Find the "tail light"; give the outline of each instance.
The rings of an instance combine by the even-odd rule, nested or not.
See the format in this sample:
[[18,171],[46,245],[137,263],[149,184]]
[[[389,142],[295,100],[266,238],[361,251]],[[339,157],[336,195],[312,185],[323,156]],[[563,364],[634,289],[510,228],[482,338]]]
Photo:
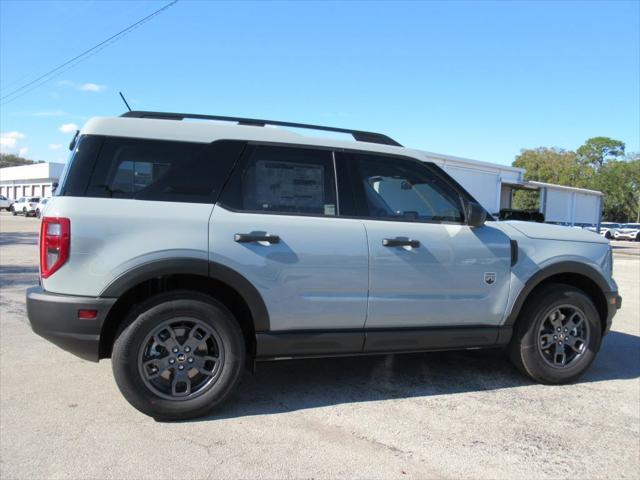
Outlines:
[[68,218],[50,217],[44,217],[41,224],[40,241],[40,267],[41,277],[46,279],[54,273],[68,260],[70,247],[70,221]]

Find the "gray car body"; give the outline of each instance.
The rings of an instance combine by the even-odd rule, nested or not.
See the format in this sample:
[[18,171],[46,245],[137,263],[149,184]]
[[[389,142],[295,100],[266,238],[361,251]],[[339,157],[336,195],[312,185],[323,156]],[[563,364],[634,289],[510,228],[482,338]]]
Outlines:
[[[593,232],[552,225],[511,221],[501,222],[489,221],[480,226],[394,222],[353,218],[323,218],[294,215],[266,215],[232,211],[221,205],[179,203],[108,198],[82,198],[58,196],[49,200],[46,215],[71,219],[71,244],[69,260],[53,275],[41,281],[43,292],[58,297],[72,296],[88,305],[95,298],[105,310],[100,312],[95,328],[78,332],[56,331],[54,324],[38,328],[63,343],[72,335],[84,335],[86,342],[100,344],[99,352],[92,346],[80,356],[94,360],[109,354],[104,339],[113,335],[112,306],[138,284],[165,275],[199,276],[224,282],[245,298],[252,315],[253,329],[259,343],[270,345],[276,333],[291,334],[294,344],[305,332],[320,335],[320,343],[302,353],[356,353],[362,344],[361,331],[459,328],[489,328],[499,344],[499,328],[509,329],[528,294],[543,278],[564,273],[585,276],[605,295],[618,291],[612,276],[611,251],[608,241]],[[308,145],[400,155],[425,162],[422,152],[399,147],[307,137],[262,127],[185,124],[154,119],[92,119],[81,133],[206,142],[218,139],[238,139],[292,145]],[[260,231],[279,235],[283,242],[276,244],[240,244],[233,241],[234,233]],[[382,249],[380,239],[390,235],[417,238],[421,243],[419,248]],[[284,356],[300,352],[282,347],[257,347],[257,356]],[[379,350],[411,350],[415,347],[397,348],[404,340],[379,344]],[[334,334],[352,337],[354,343],[336,348]],[[484,347],[492,339],[479,341]],[[425,349],[419,342],[414,349]]]

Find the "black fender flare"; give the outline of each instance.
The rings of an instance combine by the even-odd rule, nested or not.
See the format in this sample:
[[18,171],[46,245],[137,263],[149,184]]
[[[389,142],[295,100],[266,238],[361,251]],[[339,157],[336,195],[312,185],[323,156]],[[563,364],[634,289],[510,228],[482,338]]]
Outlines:
[[221,282],[232,288],[240,294],[247,304],[253,318],[254,328],[256,332],[270,331],[270,322],[267,308],[261,295],[252,283],[241,274],[225,265],[203,259],[189,258],[168,258],[148,262],[140,265],[122,274],[105,287],[99,297],[104,298],[118,298],[132,288],[146,281],[156,278],[171,275],[196,275],[210,278]]
[[532,291],[545,280],[555,275],[562,274],[576,274],[587,278],[597,285],[602,294],[606,299],[606,293],[610,291],[609,285],[603,275],[594,268],[586,264],[575,261],[561,261],[545,267],[535,273],[525,284],[516,299],[504,325],[507,326],[513,326],[526,300]]

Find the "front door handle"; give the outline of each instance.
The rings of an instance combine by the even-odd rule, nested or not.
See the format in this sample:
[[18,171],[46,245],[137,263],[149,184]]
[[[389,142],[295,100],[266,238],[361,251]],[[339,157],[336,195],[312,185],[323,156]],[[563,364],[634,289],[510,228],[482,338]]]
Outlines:
[[278,235],[262,234],[246,234],[236,233],[234,236],[234,241],[240,243],[265,242],[272,244],[280,243],[280,238]]
[[420,242],[417,240],[405,239],[401,239],[397,238],[393,239],[386,238],[382,240],[382,245],[386,247],[396,247],[403,246],[401,247],[408,246],[413,248],[417,248],[420,246]]

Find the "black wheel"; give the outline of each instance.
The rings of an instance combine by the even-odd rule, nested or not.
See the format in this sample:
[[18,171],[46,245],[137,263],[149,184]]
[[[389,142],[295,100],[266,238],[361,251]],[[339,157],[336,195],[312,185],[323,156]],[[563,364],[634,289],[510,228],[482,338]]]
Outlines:
[[25,218],[28,217],[28,213],[25,207],[23,207],[23,211],[22,212]]
[[523,308],[519,317],[509,346],[510,356],[514,364],[526,375],[536,381],[551,384],[569,383],[579,377],[591,364],[599,350],[601,339],[601,326],[598,313],[592,301],[583,291],[564,284],[549,284],[534,293]]
[[612,235],[610,231],[607,231],[604,236],[607,239],[611,239],[612,237]]
[[41,213],[39,209],[36,209],[36,211],[35,215],[37,218],[41,218]]
[[159,420],[179,420],[203,416],[215,409],[234,389],[241,375],[245,359],[245,344],[241,329],[231,313],[224,305],[207,296],[192,292],[180,291],[157,296],[144,303],[130,315],[125,327],[115,341],[112,356],[112,366],[116,382],[123,395],[136,409]]
[[12,213],[13,216],[17,216],[17,213],[13,207],[14,206],[10,207],[10,209]]

